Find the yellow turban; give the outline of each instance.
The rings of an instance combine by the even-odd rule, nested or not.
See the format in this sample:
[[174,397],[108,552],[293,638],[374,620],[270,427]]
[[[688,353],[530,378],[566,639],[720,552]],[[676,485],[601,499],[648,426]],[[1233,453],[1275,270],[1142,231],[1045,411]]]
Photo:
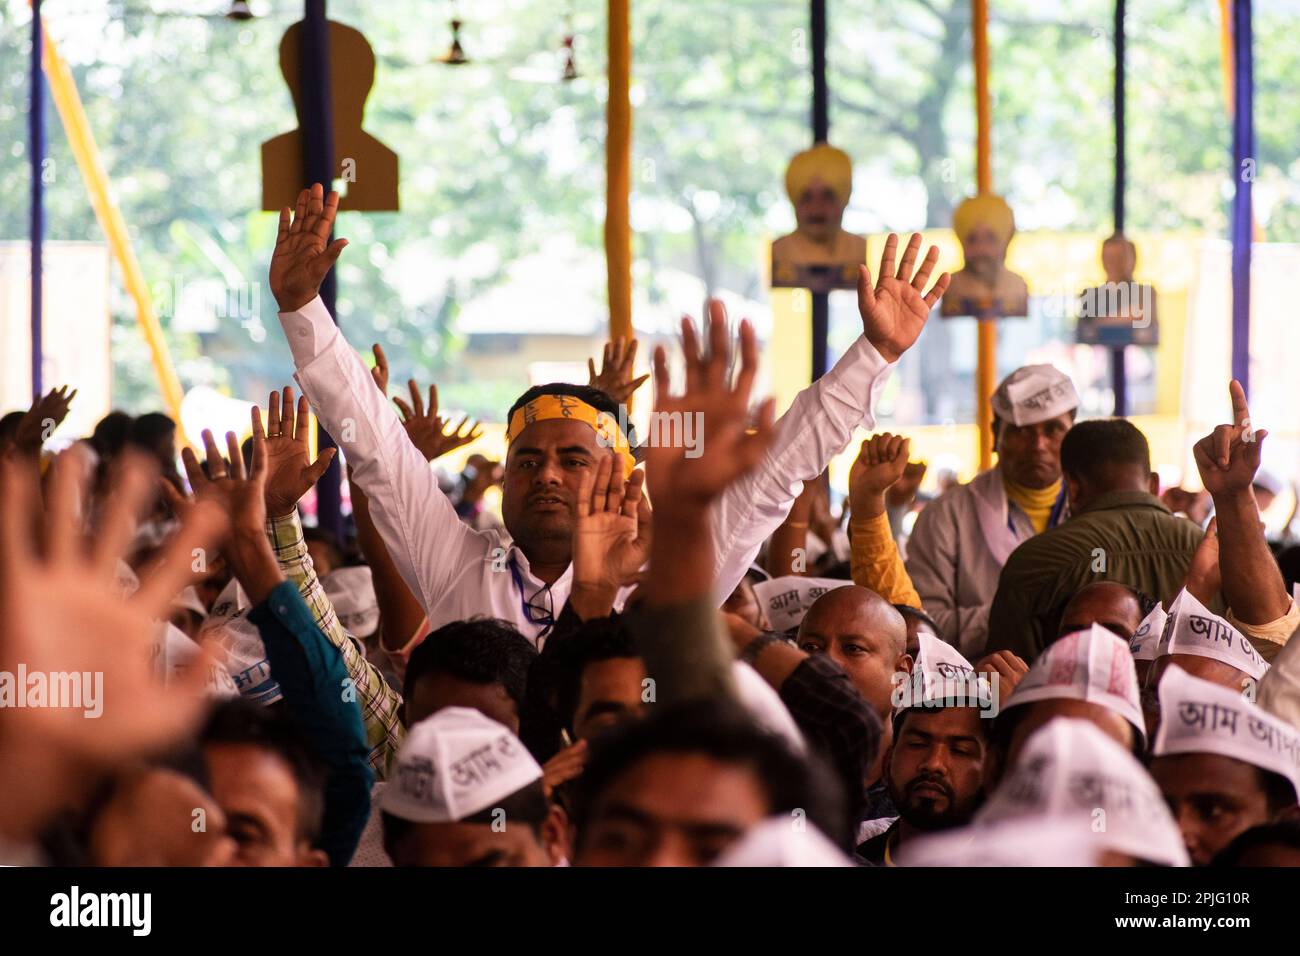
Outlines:
[[959,240],[964,242],[974,227],[981,224],[989,227],[1005,245],[1014,233],[1014,220],[1011,208],[1001,197],[993,195],[980,195],[965,200],[957,207],[953,215],[953,227]]
[[846,153],[825,143],[819,143],[810,149],[800,152],[793,157],[787,170],[785,181],[786,190],[791,202],[796,203],[814,179],[819,179],[830,188],[842,205],[848,204],[852,186],[852,162]]

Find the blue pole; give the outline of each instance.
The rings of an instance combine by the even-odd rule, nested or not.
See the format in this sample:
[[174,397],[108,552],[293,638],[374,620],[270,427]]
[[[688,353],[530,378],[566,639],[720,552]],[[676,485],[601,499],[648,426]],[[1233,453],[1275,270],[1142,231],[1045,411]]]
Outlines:
[[[334,179],[334,151],[331,104],[329,27],[324,0],[306,0],[303,28],[301,35],[301,84],[303,109],[302,126],[304,180],[307,185],[320,182],[328,194]],[[330,532],[342,544],[344,528],[341,507],[341,466],[337,455],[317,484],[317,514],[320,527]],[[322,284],[320,292],[322,300],[337,324],[336,302],[337,292],[336,270],[331,270]],[[334,440],[318,422],[318,443],[320,450],[335,446]]]
[[[1125,18],[1125,0],[1116,0],[1114,15],[1114,52],[1115,56],[1113,96],[1114,100],[1115,164],[1113,206],[1114,232],[1123,234],[1125,223],[1126,166],[1126,123]],[[1114,417],[1126,417],[1128,412],[1126,362],[1124,345],[1111,349],[1111,372],[1114,401]]]
[[42,41],[41,0],[32,0],[32,43],[30,89],[29,130],[31,173],[30,219],[30,253],[31,283],[30,294],[31,386],[33,397],[39,397],[43,391],[42,373],[43,259],[44,214],[43,205],[44,184],[43,169],[46,147],[44,116],[44,83],[42,73]]
[[1253,234],[1252,185],[1255,173],[1253,110],[1253,70],[1251,0],[1234,0],[1233,15],[1234,87],[1233,156],[1235,187],[1231,225],[1233,302],[1232,309],[1232,375],[1249,395],[1250,278]]

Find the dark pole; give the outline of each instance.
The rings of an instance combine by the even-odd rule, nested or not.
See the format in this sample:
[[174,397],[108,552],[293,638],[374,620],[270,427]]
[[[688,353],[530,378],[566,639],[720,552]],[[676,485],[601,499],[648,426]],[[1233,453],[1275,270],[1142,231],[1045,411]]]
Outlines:
[[[307,185],[319,182],[328,194],[334,179],[334,151],[331,102],[329,29],[324,0],[306,0],[303,28],[301,33],[300,84],[303,106],[302,126],[304,181]],[[343,541],[343,522],[341,508],[341,467],[337,455],[317,484],[317,513],[320,527],[334,534],[339,541]],[[336,301],[337,287],[336,270],[330,270],[320,288],[321,298],[337,324]],[[320,451],[335,446],[334,440],[318,422],[318,443]]]
[[44,212],[43,207],[43,165],[46,148],[44,116],[44,83],[42,73],[42,41],[41,0],[32,0],[32,39],[29,128],[31,170],[30,225],[30,302],[31,388],[34,398],[43,393],[42,373],[43,259]]
[[[810,22],[811,32],[813,92],[812,109],[812,123],[814,144],[827,141],[829,133],[828,93],[826,71],[826,43],[827,21],[825,0],[811,0]],[[827,348],[829,325],[828,292],[813,292],[812,297],[812,380],[817,381],[827,370]]]
[[[1115,7],[1114,38],[1115,57],[1114,76],[1114,116],[1115,162],[1113,207],[1114,231],[1121,234],[1124,230],[1125,217],[1126,168],[1125,91],[1125,0],[1116,0]],[[1126,365],[1125,359],[1126,351],[1125,346],[1118,346],[1111,349],[1111,367],[1115,417],[1125,417],[1128,412]]]
[[1253,67],[1251,5],[1250,0],[1235,0],[1233,7],[1234,90],[1233,157],[1235,185],[1231,230],[1233,303],[1231,368],[1233,376],[1249,396],[1250,283],[1253,231],[1252,185],[1254,176]]

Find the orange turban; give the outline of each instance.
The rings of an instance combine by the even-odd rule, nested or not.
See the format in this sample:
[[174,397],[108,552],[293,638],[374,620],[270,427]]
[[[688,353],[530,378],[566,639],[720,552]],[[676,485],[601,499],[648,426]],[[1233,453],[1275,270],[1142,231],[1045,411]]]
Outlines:
[[813,147],[796,154],[790,162],[785,179],[786,190],[791,202],[796,203],[814,179],[819,179],[830,188],[842,205],[848,204],[852,186],[852,163],[847,153],[825,143],[819,143]]
[[998,195],[979,195],[965,200],[957,207],[953,215],[953,227],[958,239],[963,242],[976,225],[984,225],[990,228],[1003,244],[1008,243],[1014,232],[1014,219],[1011,207]]

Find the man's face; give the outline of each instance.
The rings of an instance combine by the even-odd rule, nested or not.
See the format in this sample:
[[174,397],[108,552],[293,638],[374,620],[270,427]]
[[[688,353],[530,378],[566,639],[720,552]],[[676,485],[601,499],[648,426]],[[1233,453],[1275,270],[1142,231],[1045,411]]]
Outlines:
[[1111,240],[1103,243],[1101,257],[1103,266],[1108,282],[1132,282],[1136,263],[1136,250],[1127,240]]
[[1008,746],[1007,761],[1008,768],[1014,765],[1024,744],[1035,731],[1057,717],[1077,718],[1089,721],[1127,750],[1132,751],[1135,730],[1127,720],[1114,711],[1094,702],[1062,698],[1035,701],[1022,706],[1025,711],[1015,729]]
[[982,787],[986,749],[984,728],[977,707],[950,707],[931,711],[914,711],[907,714],[893,743],[885,774],[892,799],[906,823],[923,830],[945,829],[966,823],[976,810],[983,795]]
[[336,569],[335,552],[331,546],[321,540],[310,540],[306,542],[307,551],[317,576],[322,578]]
[[[820,600],[811,607],[799,627],[798,646],[808,654],[826,654],[847,673],[854,686],[883,718],[892,710],[893,674],[898,671],[911,672],[912,660],[905,652],[899,653],[898,648],[905,647],[906,626],[898,612],[881,601],[882,606],[837,598],[832,601]],[[842,588],[828,593],[827,597],[849,589]]]
[[203,749],[213,794],[225,813],[229,831],[237,846],[234,865],[263,867],[325,865],[327,861],[323,852],[313,849],[299,835],[300,792],[291,768],[280,756],[264,748],[246,744],[209,744]]
[[723,604],[722,611],[736,615],[749,624],[759,628],[763,628],[762,610],[758,602],[753,585],[749,578],[744,578]]
[[831,244],[840,230],[844,206],[830,187],[819,179],[814,179],[799,197],[794,206],[798,231],[814,242],[822,244]]
[[[227,866],[233,859],[237,848],[227,831],[226,817],[213,797],[184,775],[165,769],[150,769],[123,784],[97,819],[89,839],[90,856],[95,866]],[[196,821],[202,819],[203,827],[195,830]]]
[[989,283],[994,282],[1002,268],[1005,258],[1007,244],[985,223],[976,223],[966,236],[962,238],[965,267]]
[[1061,443],[1072,425],[1071,413],[1065,413],[1045,421],[1030,425],[1017,426],[1005,421],[998,424],[997,445],[999,463],[1007,477],[1016,484],[1035,489],[1047,488],[1061,477],[1060,458]]
[[1259,772],[1254,766],[1231,758],[1212,754],[1177,754],[1154,758],[1149,770],[1163,793],[1180,828],[1186,847],[1194,865],[1205,865],[1235,837],[1249,828],[1269,822],[1272,818]]
[[699,753],[659,753],[647,757],[615,777],[595,799],[574,863],[584,866],[698,867],[707,865],[772,812],[766,795],[755,773],[745,765],[721,762]]
[[536,829],[527,823],[510,824],[508,820],[504,827],[494,828],[492,824],[462,822],[440,823],[420,823],[411,825],[395,843],[386,845],[386,849],[396,867],[546,867],[554,864]]
[[643,682],[647,676],[642,658],[612,658],[589,662],[584,666],[580,680],[579,693],[573,721],[575,739],[589,739],[607,729],[639,714],[643,707]]
[[595,431],[584,423],[562,419],[551,419],[536,422],[524,429],[512,444],[507,456],[502,491],[502,514],[506,528],[526,553],[532,544],[544,541],[567,541],[571,538],[577,497],[583,476],[598,464],[600,456],[612,454],[612,450],[599,445]]
[[411,689],[411,697],[405,701],[407,725],[412,726],[443,708],[455,706],[475,709],[506,727],[517,735],[519,731],[519,717],[517,704],[500,682],[494,682],[485,684],[469,681],[445,672],[435,671],[424,674]]
[[1068,604],[1063,614],[1058,636],[1098,624],[1126,640],[1130,642],[1142,619],[1142,611],[1136,595],[1127,588],[1117,584],[1106,582],[1079,592]]

